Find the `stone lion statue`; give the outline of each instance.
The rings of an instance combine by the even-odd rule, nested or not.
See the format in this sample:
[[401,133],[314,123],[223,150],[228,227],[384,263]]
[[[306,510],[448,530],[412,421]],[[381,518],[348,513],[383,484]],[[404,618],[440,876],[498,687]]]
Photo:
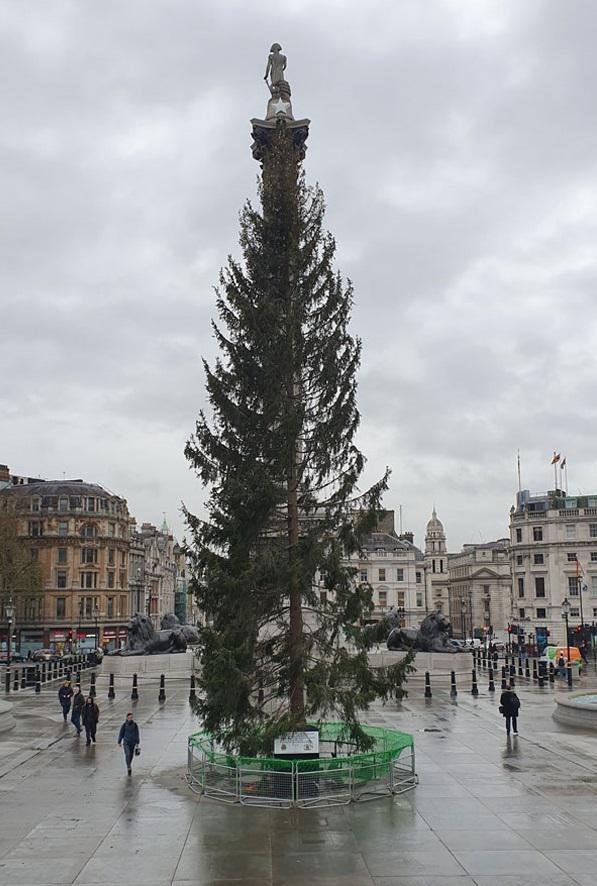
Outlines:
[[182,653],[186,651],[188,645],[192,645],[198,642],[199,638],[197,631],[192,627],[185,625],[181,625],[177,617],[173,614],[166,615],[162,618],[160,631],[156,631],[150,618],[144,614],[137,613],[130,619],[128,639],[126,647],[107,654],[123,656],[162,654],[167,653]]
[[390,613],[388,620],[391,630],[387,639],[387,648],[391,650],[405,650],[412,649],[423,652],[435,652],[456,653],[461,651],[460,647],[452,640],[452,630],[450,622],[442,612],[438,610],[429,614],[423,620],[419,629],[413,628],[403,628],[399,626],[399,617],[397,613]]

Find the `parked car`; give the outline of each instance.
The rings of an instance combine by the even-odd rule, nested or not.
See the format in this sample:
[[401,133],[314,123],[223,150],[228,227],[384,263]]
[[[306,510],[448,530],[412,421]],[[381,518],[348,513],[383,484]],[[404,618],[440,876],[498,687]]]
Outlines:
[[36,649],[32,654],[32,660],[36,662],[49,662],[58,661],[60,657],[56,652],[50,649]]
[[[11,656],[10,658],[11,662],[21,663],[27,659],[22,653],[18,652],[11,652]],[[0,653],[0,664],[7,664],[7,653],[8,652],[4,651]]]

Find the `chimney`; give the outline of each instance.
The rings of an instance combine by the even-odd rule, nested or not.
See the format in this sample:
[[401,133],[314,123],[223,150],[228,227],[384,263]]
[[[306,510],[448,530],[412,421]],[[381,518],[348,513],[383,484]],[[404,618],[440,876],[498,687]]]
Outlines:
[[399,535],[399,539],[402,541],[405,541],[411,544],[414,544],[414,536],[413,532],[410,531],[406,531]]

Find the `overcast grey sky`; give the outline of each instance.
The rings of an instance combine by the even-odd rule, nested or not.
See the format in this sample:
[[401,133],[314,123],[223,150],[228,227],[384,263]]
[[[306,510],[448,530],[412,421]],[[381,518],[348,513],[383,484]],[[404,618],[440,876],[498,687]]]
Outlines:
[[507,517],[516,489],[516,451],[520,446],[524,485],[541,492],[554,484],[549,458],[554,447],[568,455],[571,491],[596,491],[597,371],[597,124],[595,110],[597,5],[583,0],[410,0],[278,0],[276,4],[241,0],[17,1],[0,9],[2,107],[0,174],[2,197],[0,355],[0,459],[20,474],[87,478],[125,496],[137,520],[161,521],[163,511],[181,536],[180,499],[197,509],[204,495],[183,457],[183,447],[205,398],[200,357],[215,353],[209,325],[219,267],[237,247],[238,210],[255,189],[258,168],[250,153],[250,117],[263,116],[268,95],[262,76],[270,43],[280,41],[287,56],[295,116],[312,118],[306,169],[326,192],[328,226],[338,239],[338,267],[355,282],[354,330],[364,341],[360,381],[361,445],[369,459],[366,479],[374,480],[388,463],[394,470],[386,506],[404,509],[404,522],[420,542],[434,500],[451,548],[507,534]]

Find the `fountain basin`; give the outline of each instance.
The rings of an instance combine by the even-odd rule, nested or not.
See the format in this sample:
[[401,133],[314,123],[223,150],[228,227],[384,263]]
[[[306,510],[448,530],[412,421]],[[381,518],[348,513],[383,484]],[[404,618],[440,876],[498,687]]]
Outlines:
[[597,692],[591,692],[583,690],[577,690],[567,694],[559,693],[555,696],[556,708],[552,716],[558,722],[583,728],[597,730]]

